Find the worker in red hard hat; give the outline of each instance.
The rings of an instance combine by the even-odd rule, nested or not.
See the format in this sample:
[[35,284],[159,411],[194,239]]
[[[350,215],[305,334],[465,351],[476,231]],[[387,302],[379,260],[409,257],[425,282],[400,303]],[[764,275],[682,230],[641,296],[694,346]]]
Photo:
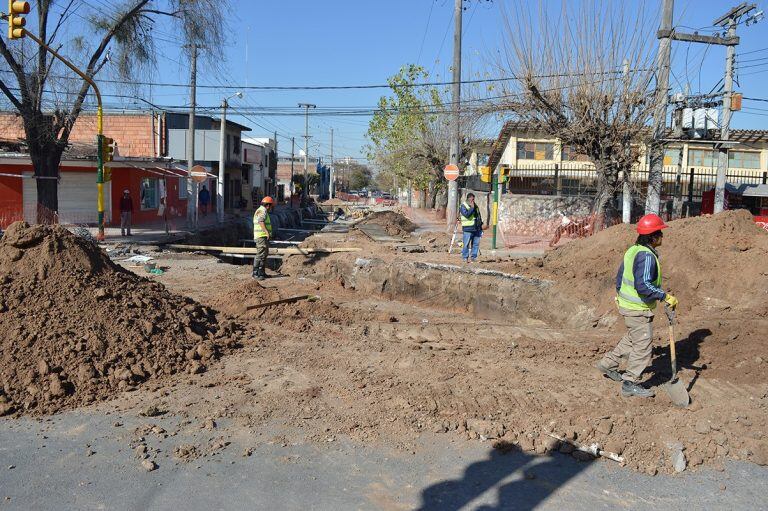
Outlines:
[[[638,237],[634,245],[625,252],[623,260],[616,277],[617,304],[626,326],[627,332],[614,349],[606,354],[596,365],[597,369],[610,379],[622,382],[621,392],[623,396],[653,397],[654,392],[640,385],[641,375],[651,362],[652,354],[652,327],[655,309],[658,302],[663,301],[674,310],[679,301],[672,295],[662,290],[662,272],[658,254],[655,250],[662,245],[663,234],[662,230],[668,227],[658,215],[649,214],[642,217],[637,224]],[[623,358],[627,359],[626,371],[619,374],[619,366]]]
[[257,251],[254,258],[252,277],[257,280],[264,280],[267,276],[265,270],[269,249],[269,240],[272,235],[272,227],[270,213],[274,207],[274,201],[270,196],[266,196],[262,199],[260,207],[256,211],[253,218],[254,230],[254,241]]

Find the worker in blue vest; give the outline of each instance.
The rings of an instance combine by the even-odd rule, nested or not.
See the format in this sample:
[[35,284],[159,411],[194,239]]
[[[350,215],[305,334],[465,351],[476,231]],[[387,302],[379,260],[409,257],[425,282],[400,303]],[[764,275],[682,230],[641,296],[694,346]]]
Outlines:
[[274,201],[270,196],[266,196],[261,200],[261,205],[256,211],[253,218],[254,230],[254,243],[257,250],[254,256],[254,260],[252,273],[252,277],[257,280],[264,280],[267,276],[265,270],[269,249],[269,240],[272,235],[272,228],[270,216],[270,212],[274,206]]
[[462,259],[468,263],[476,261],[478,255],[480,240],[482,233],[482,220],[479,208],[475,202],[475,195],[472,193],[468,193],[465,202],[462,203],[459,210],[463,236]]
[[[662,270],[656,249],[662,245],[663,234],[662,230],[668,227],[658,215],[649,214],[642,217],[637,224],[638,239],[626,252],[616,277],[616,301],[621,315],[623,316],[627,332],[614,349],[606,354],[596,365],[597,369],[607,377],[613,380],[622,382],[621,394],[626,397],[636,396],[646,398],[655,396],[652,391],[640,385],[641,375],[651,362],[652,354],[652,326],[657,303],[662,301],[673,310],[678,304],[677,298],[662,289]],[[627,359],[626,371],[622,374],[618,372],[620,363],[623,358]]]

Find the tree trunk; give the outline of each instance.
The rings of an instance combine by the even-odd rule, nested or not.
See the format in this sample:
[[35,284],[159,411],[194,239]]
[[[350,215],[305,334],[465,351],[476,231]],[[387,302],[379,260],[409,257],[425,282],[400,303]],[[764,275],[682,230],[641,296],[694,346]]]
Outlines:
[[435,185],[434,180],[430,180],[428,184],[426,203],[426,209],[433,209],[435,204]]
[[419,190],[420,194],[419,195],[418,207],[422,209],[426,208],[426,197],[427,193],[426,189],[421,189]]
[[596,162],[595,166],[598,181],[597,192],[593,206],[594,232],[604,229],[613,225],[618,217],[618,212],[615,206],[614,198],[618,195],[620,188],[618,185],[618,170],[615,165],[608,163]]
[[59,168],[64,146],[59,143],[53,129],[53,121],[50,116],[40,115],[24,118],[27,143],[36,181],[37,195],[37,202],[36,221],[41,224],[51,224],[57,222],[58,214],[58,188]]

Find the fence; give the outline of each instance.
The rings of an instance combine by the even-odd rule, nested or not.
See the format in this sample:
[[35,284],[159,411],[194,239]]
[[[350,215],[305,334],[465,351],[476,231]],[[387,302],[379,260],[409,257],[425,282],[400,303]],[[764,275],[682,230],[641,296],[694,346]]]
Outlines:
[[[502,190],[507,193],[538,195],[549,195],[595,197],[597,189],[597,181],[594,169],[590,164],[579,163],[569,164],[550,164],[532,167],[517,167],[511,169],[510,178]],[[699,167],[691,167],[687,170],[672,166],[665,166],[662,171],[663,183],[661,193],[662,200],[673,200],[676,196],[689,203],[700,203],[704,192],[715,187],[717,172],[715,168]],[[747,184],[754,185],[768,183],[768,172],[760,170],[742,169],[729,169],[726,174],[726,181],[734,185]],[[648,168],[633,170],[631,177],[633,188],[633,194],[644,197],[648,182]]]

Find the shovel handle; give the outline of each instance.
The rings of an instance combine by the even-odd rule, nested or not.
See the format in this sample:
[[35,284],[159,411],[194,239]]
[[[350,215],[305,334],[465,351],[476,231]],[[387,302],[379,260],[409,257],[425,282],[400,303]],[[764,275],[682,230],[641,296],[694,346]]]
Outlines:
[[672,373],[671,382],[675,379],[677,371],[676,358],[676,345],[674,333],[674,326],[670,323],[669,328],[668,326],[669,332],[670,352]]

